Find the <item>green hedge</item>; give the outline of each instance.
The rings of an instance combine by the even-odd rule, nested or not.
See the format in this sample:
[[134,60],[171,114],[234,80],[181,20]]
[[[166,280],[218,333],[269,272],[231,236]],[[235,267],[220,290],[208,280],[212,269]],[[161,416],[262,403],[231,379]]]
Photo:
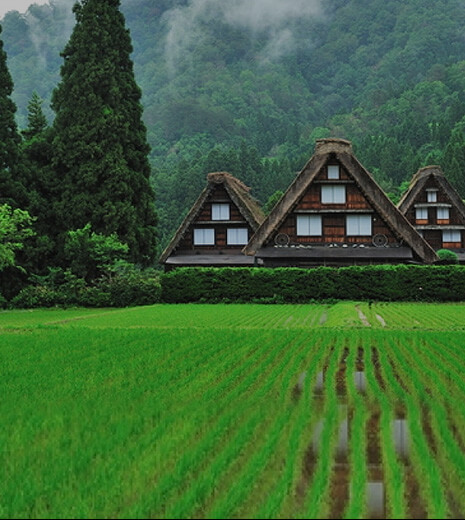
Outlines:
[[393,266],[381,265],[379,266],[355,266],[340,268],[320,267],[312,269],[288,268],[180,268],[161,276],[162,293],[161,300],[167,303],[210,302],[240,302],[295,303],[337,299],[391,301],[465,301],[465,266],[452,265],[434,266],[399,265]]
[[[33,284],[26,287],[14,298],[7,303],[9,307],[26,308],[75,305],[93,307],[148,305],[160,302],[169,303],[181,303],[198,302],[206,303],[229,302],[284,303],[299,303],[345,299],[350,300],[397,301],[465,301],[465,266],[458,265],[420,266],[408,265],[385,266],[356,266],[340,268],[320,267],[311,269],[289,268],[182,268],[156,276],[133,275],[116,277],[93,286],[86,285],[84,281],[72,276],[61,283]],[[0,307],[6,307],[6,301],[0,297]]]
[[38,285],[30,285],[21,290],[9,303],[9,307],[20,308],[30,308],[60,306],[109,307],[121,307],[153,304],[160,302],[161,286],[158,278],[137,277],[133,276],[128,278],[117,277],[94,286],[89,286],[81,279],[75,280],[71,283],[65,283],[56,286]]

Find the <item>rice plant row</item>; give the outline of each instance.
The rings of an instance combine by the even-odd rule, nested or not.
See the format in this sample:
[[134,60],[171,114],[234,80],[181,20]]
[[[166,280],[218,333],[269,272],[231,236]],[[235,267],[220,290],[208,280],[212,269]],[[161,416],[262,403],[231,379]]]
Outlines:
[[[153,327],[84,327],[85,317],[76,327],[69,324],[3,331],[0,352],[2,375],[0,379],[0,463],[4,473],[0,486],[0,518],[381,518],[455,518],[465,515],[465,382],[465,355],[462,332],[386,330],[383,326],[339,329],[316,325],[328,306],[310,313],[303,306],[289,311],[312,326],[267,328],[263,313],[254,318],[252,306],[247,328]],[[359,307],[371,323],[370,307]],[[281,324],[276,308],[270,316]],[[388,322],[391,314],[388,305],[384,313]],[[345,316],[357,313],[354,305]]]

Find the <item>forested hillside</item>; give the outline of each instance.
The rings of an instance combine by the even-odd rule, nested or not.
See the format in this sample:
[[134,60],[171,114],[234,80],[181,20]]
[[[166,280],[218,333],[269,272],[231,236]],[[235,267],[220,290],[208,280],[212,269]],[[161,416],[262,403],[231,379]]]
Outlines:
[[[461,194],[465,197],[465,3],[461,0],[389,0],[296,0],[285,2],[278,0],[122,0],[122,9],[131,32],[136,79],[143,93],[144,119],[147,126],[159,218],[160,245],[163,246],[204,185],[207,171],[228,170],[252,187],[254,195],[264,203],[276,190],[283,190],[313,151],[314,139],[331,135],[352,140],[357,155],[387,191],[398,197],[400,187],[421,165],[440,164]],[[50,123],[55,114],[49,109],[51,93],[59,81],[60,55],[73,28],[72,0],[51,0],[52,6],[33,6],[25,16],[9,12],[2,21],[4,47],[15,86],[13,98],[17,105],[19,127],[27,127],[27,105],[35,90],[45,101],[44,110]]]

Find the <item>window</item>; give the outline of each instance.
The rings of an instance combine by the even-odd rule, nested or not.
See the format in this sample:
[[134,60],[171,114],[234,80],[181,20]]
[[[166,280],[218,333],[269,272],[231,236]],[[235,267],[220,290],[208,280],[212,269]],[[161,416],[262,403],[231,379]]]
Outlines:
[[340,178],[339,165],[328,165],[328,174],[327,178],[330,179],[338,179]]
[[227,228],[227,245],[246,245],[248,242],[248,228]]
[[320,215],[297,215],[297,236],[322,236],[322,220]]
[[219,203],[213,203],[212,206],[212,220],[229,220],[230,218],[230,208],[229,204]]
[[445,207],[438,207],[437,210],[437,220],[449,220],[449,208]]
[[437,202],[437,191],[435,190],[431,190],[433,191],[427,191],[427,202],[428,202],[432,203]]
[[428,220],[428,209],[426,208],[416,208],[415,215],[417,216],[415,217],[417,221],[420,220]]
[[345,186],[341,185],[328,185],[322,186],[321,193],[321,203],[338,204],[342,204],[346,202],[346,193]]
[[212,228],[194,228],[194,245],[215,245],[215,230]]
[[346,222],[346,234],[349,236],[371,236],[372,232],[372,219],[371,215],[348,215]]
[[443,231],[443,242],[446,243],[453,243],[451,242],[460,243],[461,241],[461,232],[459,231],[451,230]]

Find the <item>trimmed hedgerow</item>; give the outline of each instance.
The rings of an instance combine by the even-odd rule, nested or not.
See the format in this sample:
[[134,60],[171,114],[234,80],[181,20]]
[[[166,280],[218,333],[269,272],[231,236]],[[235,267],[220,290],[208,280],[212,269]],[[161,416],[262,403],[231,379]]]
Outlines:
[[182,268],[161,275],[162,294],[161,301],[168,303],[209,302],[254,302],[275,303],[300,303],[309,301],[346,299],[353,300],[404,301],[465,301],[465,266],[450,265],[436,266],[395,265],[379,265],[377,266],[355,266],[339,268],[321,267],[312,269],[286,268]]
[[[83,279],[68,274],[61,283],[51,283],[50,279],[27,286],[20,291],[9,303],[9,307],[20,308],[28,308],[62,306],[107,307],[121,307],[153,304],[160,302],[161,288],[158,275],[150,275],[135,272],[121,276],[116,276],[111,279],[103,279],[92,285],[87,285]],[[0,298],[0,307],[2,303]]]

